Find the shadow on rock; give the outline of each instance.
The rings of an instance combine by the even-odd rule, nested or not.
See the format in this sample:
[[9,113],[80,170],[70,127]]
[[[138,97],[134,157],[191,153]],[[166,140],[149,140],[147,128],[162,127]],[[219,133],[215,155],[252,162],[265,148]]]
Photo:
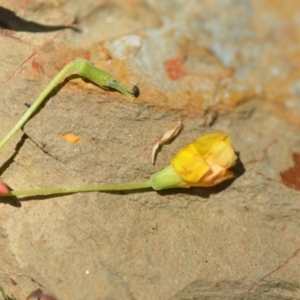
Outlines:
[[45,25],[29,21],[17,16],[16,13],[6,8],[2,7],[0,7],[0,26],[4,29],[16,31],[27,32],[35,32],[33,33],[42,32],[50,32],[57,31],[65,29],[70,29],[77,32],[81,32],[80,31],[79,29],[72,26],[60,25],[48,26],[50,25]]

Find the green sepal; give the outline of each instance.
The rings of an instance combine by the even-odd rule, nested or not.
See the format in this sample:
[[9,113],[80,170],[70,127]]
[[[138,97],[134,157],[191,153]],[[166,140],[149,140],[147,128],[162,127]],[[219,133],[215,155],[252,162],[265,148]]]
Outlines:
[[173,188],[187,188],[189,187],[180,177],[175,171],[172,166],[173,165],[169,165],[169,166],[151,176],[150,181],[153,189],[155,190],[159,190]]

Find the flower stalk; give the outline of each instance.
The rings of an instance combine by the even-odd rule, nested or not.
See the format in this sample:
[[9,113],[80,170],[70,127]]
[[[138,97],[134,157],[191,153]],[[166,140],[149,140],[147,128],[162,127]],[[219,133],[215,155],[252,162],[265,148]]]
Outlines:
[[132,183],[117,184],[107,185],[102,185],[84,186],[80,187],[62,188],[53,188],[37,189],[21,190],[11,191],[2,196],[37,196],[44,195],[67,194],[77,193],[90,192],[100,192],[121,191],[128,190],[143,189],[151,187],[151,181],[144,181],[146,182]]
[[99,192],[118,191],[151,188],[155,190],[160,190],[174,188],[204,187],[213,186],[234,177],[234,174],[228,169],[235,164],[237,158],[231,145],[228,135],[218,132],[207,134],[180,150],[176,156],[172,160],[169,166],[151,176],[150,180],[144,182],[106,185],[98,185],[78,187],[63,188],[36,189],[13,191],[5,190],[5,184],[0,185],[0,196],[29,196],[48,195],[61,194],[66,194],[84,192]]

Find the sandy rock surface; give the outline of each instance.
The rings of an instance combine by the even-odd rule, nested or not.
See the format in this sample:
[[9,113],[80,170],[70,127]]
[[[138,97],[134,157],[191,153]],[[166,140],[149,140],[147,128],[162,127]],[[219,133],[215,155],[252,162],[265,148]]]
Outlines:
[[[128,88],[138,84],[142,95],[132,102],[119,93],[103,90],[77,76],[71,76],[56,88],[40,110],[1,151],[1,178],[14,190],[31,188],[72,186],[143,181],[166,166],[179,149],[207,132],[220,131],[228,133],[241,162],[234,168],[236,179],[216,187],[169,190],[158,193],[152,190],[106,193],[84,193],[71,195],[16,198],[1,198],[0,245],[1,252],[0,285],[11,298],[24,299],[35,290],[40,289],[58,299],[300,299],[300,236],[300,73],[299,64],[300,42],[299,3],[295,1],[216,1],[179,0],[85,1],[2,1],[0,5],[0,71],[1,93],[0,98],[1,138],[26,111],[25,103],[31,104],[59,71],[70,61],[82,57],[112,74]],[[151,150],[159,138],[178,121],[182,121],[183,128],[177,137],[158,151],[155,166],[151,163]],[[69,132],[81,138],[81,143],[70,143],[59,136]],[[74,26],[76,30],[70,28],[50,30],[55,25]]]

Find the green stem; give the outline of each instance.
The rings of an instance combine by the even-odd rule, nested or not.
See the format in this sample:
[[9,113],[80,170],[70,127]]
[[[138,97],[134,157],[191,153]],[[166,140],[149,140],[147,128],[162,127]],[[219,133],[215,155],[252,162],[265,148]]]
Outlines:
[[134,94],[118,82],[115,79],[111,74],[94,66],[86,60],[82,59],[78,59],[71,62],[64,67],[55,77],[29,108],[21,118],[9,132],[0,142],[0,149],[2,149],[6,143],[10,140],[19,129],[22,128],[50,93],[67,74],[75,70],[75,73],[79,75],[88,79],[96,84],[100,87],[104,89],[114,89],[118,91],[131,99],[135,98]]
[[62,69],[58,74],[50,83],[25,113],[21,118],[9,132],[1,141],[0,144],[0,148],[1,150],[4,146],[13,136],[20,128],[24,126],[24,125],[34,113],[49,94],[53,89],[61,80],[64,76],[74,68],[73,63],[74,62],[71,62]]
[[87,186],[68,188],[58,188],[40,189],[22,190],[12,191],[8,194],[4,195],[0,195],[5,197],[10,196],[32,196],[47,195],[62,194],[66,194],[82,192],[101,192],[116,191],[131,190],[147,188],[151,188],[152,186],[150,179],[149,181],[136,183],[115,184],[109,185],[103,185]]

